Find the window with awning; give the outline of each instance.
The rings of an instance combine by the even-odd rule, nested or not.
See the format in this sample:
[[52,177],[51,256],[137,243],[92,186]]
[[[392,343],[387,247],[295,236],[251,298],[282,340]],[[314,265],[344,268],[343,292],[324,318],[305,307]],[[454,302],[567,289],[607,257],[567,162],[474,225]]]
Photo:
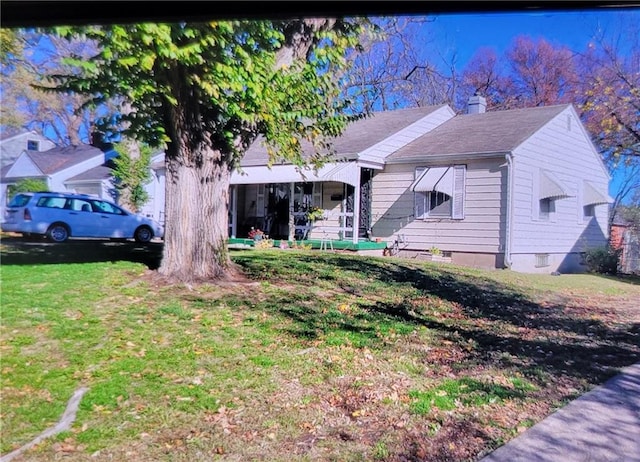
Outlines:
[[555,212],[555,201],[561,199],[571,197],[570,189],[565,185],[551,172],[544,170],[540,170],[539,174],[538,195],[538,214],[537,219],[545,221],[550,221]]
[[418,167],[415,171],[415,180],[410,186],[409,190],[414,192],[415,204],[414,215],[416,219],[435,218],[449,218],[460,219],[464,218],[464,197],[466,174],[466,165],[452,165],[450,166],[426,167]]
[[583,220],[588,221],[597,215],[595,207],[598,205],[610,204],[614,200],[607,194],[600,191],[595,185],[590,182],[585,180],[583,183],[583,201],[582,205],[583,215]]
[[542,200],[547,199],[552,200],[570,197],[572,196],[569,191],[569,189],[550,172],[542,170],[540,173],[540,180],[539,199]]
[[588,181],[584,181],[583,194],[583,204],[584,206],[605,204],[612,203],[613,199],[606,194],[598,190],[592,183]]

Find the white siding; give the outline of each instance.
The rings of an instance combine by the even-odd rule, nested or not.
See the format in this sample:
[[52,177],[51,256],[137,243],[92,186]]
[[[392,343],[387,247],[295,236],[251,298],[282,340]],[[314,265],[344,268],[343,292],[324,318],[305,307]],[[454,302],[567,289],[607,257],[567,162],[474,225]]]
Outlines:
[[[607,244],[607,233],[608,204],[595,205],[596,216],[588,220],[583,219],[583,181],[588,180],[605,195],[607,194],[609,177],[598,155],[573,110],[568,108],[531,137],[514,151],[514,178],[512,244],[511,251],[515,269],[521,271],[548,272],[568,268],[571,252],[583,252],[586,248]],[[538,185],[541,169],[549,171],[565,186],[571,197],[554,200],[555,211],[548,220],[539,220],[538,215],[539,200]],[[544,270],[535,266],[535,254],[551,254],[549,267]],[[570,131],[567,121],[568,116],[573,118]],[[575,271],[575,261],[570,265]]]
[[43,176],[42,172],[33,162],[27,155],[21,155],[9,169],[7,172],[6,177],[10,178],[15,177],[15,178],[30,177]]
[[399,235],[403,235],[407,243],[406,249],[426,251],[434,245],[444,251],[463,252],[500,253],[504,239],[505,205],[505,198],[501,192],[506,184],[506,166],[504,158],[495,159],[467,162],[464,213],[464,219],[436,219],[414,220],[414,194],[409,188],[414,179],[414,169],[427,164],[399,164],[387,165],[385,171],[375,175],[373,179],[373,205],[372,209],[373,235],[392,243]]
[[29,141],[38,141],[38,151],[45,151],[55,147],[54,143],[46,138],[32,131],[33,132],[24,133],[5,139],[0,142],[0,166],[3,167],[12,163],[19,157],[21,153],[27,150]]

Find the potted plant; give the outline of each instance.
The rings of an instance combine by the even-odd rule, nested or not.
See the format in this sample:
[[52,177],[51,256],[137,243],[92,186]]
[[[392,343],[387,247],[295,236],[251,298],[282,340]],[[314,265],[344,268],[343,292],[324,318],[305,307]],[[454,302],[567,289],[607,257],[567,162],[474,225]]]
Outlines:
[[325,211],[322,208],[314,206],[310,206],[306,211],[306,217],[309,222],[312,222],[323,219]]
[[261,241],[264,237],[264,233],[262,230],[252,227],[248,234],[248,238],[253,240],[256,241]]

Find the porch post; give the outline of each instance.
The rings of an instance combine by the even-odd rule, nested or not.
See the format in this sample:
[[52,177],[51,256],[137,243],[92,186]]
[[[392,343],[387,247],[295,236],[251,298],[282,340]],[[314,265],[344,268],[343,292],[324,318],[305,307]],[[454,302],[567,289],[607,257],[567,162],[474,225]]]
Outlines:
[[293,241],[295,237],[295,228],[294,205],[295,183],[290,183],[289,202],[288,228],[288,240]]
[[235,238],[237,234],[237,195],[238,185],[231,185],[231,217],[231,238]]
[[359,238],[359,230],[360,208],[360,193],[361,170],[358,166],[357,171],[355,177],[354,196],[353,219],[353,223],[352,242],[357,245]]

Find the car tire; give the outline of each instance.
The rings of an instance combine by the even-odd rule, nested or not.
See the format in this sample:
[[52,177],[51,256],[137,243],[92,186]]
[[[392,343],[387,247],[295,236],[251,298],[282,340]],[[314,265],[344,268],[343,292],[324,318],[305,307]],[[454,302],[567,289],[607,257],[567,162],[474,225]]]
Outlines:
[[49,240],[53,242],[60,243],[65,242],[69,237],[70,233],[68,228],[65,224],[61,223],[53,223],[49,228],[46,235]]
[[153,238],[153,232],[150,227],[146,226],[141,226],[135,230],[134,237],[135,241],[139,243],[146,243],[150,242]]

